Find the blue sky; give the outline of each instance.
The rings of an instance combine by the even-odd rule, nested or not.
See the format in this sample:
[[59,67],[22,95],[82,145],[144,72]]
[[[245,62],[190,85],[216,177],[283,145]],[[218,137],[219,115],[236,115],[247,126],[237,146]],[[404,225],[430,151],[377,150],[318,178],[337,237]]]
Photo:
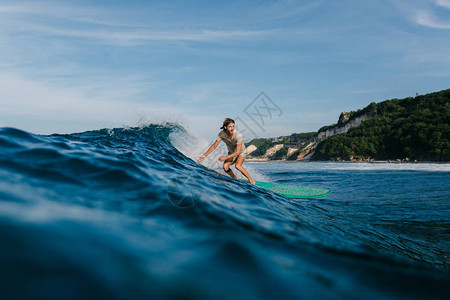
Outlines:
[[[197,136],[214,140],[224,118],[231,117],[242,121],[236,128],[243,130],[242,123],[257,136],[270,137],[317,130],[322,126],[335,123],[340,113],[365,107],[370,103],[428,93],[450,88],[450,0],[310,1],[26,1],[0,1],[0,127],[14,127],[37,133],[66,133],[109,127],[132,126],[168,121],[180,123]],[[250,118],[248,107],[260,103],[261,99],[255,99],[263,91],[280,110],[266,117],[253,115],[260,126]],[[248,129],[246,141],[251,135]]]

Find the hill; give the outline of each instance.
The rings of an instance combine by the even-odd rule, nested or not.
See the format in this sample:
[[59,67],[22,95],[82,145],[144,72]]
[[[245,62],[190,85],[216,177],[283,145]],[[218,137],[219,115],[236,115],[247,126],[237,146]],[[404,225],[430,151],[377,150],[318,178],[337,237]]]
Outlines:
[[[377,103],[373,102],[363,109],[355,111],[342,113],[337,124],[322,127],[318,132],[296,134],[274,138],[252,140],[246,145],[254,145],[258,148],[251,155],[255,157],[265,156],[269,159],[280,159],[297,160],[301,159],[320,160],[392,160],[443,161],[450,161],[450,89],[442,91],[403,99],[392,99]],[[272,153],[275,146],[277,151],[269,157],[265,153]]]
[[373,114],[373,117],[363,122],[358,126],[349,129],[347,133],[342,135],[335,135],[320,142],[317,146],[312,160],[327,160],[340,158],[346,160],[356,157],[373,158],[378,160],[395,159],[442,161],[450,161],[450,88],[439,92],[402,99],[387,100],[379,103],[372,103],[364,109],[355,113],[354,115]]

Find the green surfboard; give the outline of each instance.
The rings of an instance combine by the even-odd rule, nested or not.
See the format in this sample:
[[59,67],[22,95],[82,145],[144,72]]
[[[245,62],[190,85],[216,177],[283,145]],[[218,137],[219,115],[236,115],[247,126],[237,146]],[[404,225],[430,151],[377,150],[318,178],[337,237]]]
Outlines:
[[291,198],[301,198],[301,199],[322,197],[331,193],[331,190],[318,188],[300,186],[283,184],[273,183],[267,182],[255,181],[255,185],[270,190],[275,193],[280,194],[286,197]]

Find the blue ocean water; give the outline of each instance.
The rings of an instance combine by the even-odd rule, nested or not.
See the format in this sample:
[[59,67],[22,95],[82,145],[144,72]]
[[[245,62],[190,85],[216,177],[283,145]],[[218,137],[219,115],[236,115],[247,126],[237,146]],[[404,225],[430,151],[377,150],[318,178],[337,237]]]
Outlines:
[[321,199],[289,199],[225,175],[218,164],[198,165],[181,146],[191,139],[182,126],[168,123],[137,128],[107,129],[67,135],[37,135],[12,128],[0,128],[0,298],[5,299],[139,299],[162,298],[266,299],[279,298],[319,299],[445,299],[450,295],[450,164],[244,162],[245,166],[255,179],[331,189],[333,193]]

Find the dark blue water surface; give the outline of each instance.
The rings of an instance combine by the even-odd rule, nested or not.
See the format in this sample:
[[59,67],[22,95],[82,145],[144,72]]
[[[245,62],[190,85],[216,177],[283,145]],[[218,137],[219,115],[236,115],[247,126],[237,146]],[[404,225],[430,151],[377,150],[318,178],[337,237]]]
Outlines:
[[169,134],[184,131],[179,125],[167,124],[135,128],[92,131],[78,134],[41,136],[10,128],[0,128],[0,299],[100,299],[200,298],[221,299],[251,298],[346,299],[448,299],[450,292],[450,164],[376,164],[270,162],[258,163],[247,162],[243,165],[275,182],[333,189],[332,194],[320,199],[288,199],[240,180],[235,180],[196,163],[173,147]]

